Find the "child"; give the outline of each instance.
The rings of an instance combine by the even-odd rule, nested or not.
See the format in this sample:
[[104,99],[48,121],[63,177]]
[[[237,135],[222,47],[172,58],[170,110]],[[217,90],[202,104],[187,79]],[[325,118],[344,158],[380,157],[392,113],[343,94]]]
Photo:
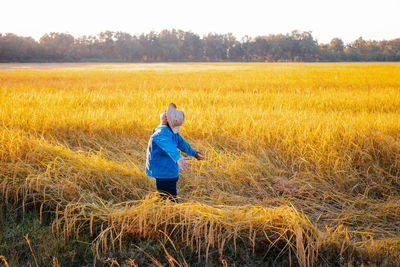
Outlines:
[[163,194],[163,199],[168,198],[176,202],[177,190],[177,183],[179,175],[179,169],[188,169],[191,165],[187,160],[187,158],[181,156],[178,149],[184,152],[188,155],[194,157],[198,160],[202,160],[203,156],[200,152],[195,150],[182,138],[178,132],[180,127],[184,121],[184,112],[176,109],[176,105],[171,103],[166,110],[160,116],[161,120],[161,124],[153,130],[153,132],[148,144],[146,164],[146,175],[155,178],[156,190]]

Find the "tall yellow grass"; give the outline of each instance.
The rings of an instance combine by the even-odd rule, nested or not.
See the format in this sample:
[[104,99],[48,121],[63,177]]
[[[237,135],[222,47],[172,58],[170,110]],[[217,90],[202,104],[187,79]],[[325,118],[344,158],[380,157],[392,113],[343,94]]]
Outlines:
[[[218,248],[222,256],[225,243],[244,236],[252,246],[259,246],[265,242],[278,245],[284,240],[288,251],[294,252],[301,266],[314,265],[323,255],[319,254],[320,247],[336,246],[343,255],[348,250],[358,250],[366,262],[380,262],[388,255],[396,262],[399,256],[400,204],[400,63],[303,64],[126,64],[2,65],[0,69],[0,187],[3,200],[14,205],[34,204],[41,211],[45,205],[58,215],[52,226],[55,234],[79,237],[80,229],[90,229],[98,251],[116,248],[126,235],[147,237],[160,235],[160,230],[167,236],[205,253],[211,248]],[[193,163],[192,169],[181,172],[179,184],[180,204],[160,203],[153,196],[154,182],[144,174],[146,144],[152,130],[159,122],[159,115],[171,101],[186,113],[186,120],[180,134],[196,148],[205,152],[206,161]]]

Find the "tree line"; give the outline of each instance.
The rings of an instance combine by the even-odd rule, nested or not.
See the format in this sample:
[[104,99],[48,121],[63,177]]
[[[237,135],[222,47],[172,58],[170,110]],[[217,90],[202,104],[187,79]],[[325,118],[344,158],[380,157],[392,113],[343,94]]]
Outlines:
[[70,34],[53,32],[43,35],[38,42],[30,37],[18,36],[12,33],[0,34],[0,62],[178,62],[215,61],[262,62],[266,61],[271,62],[289,61],[302,62],[327,61],[400,61],[400,38],[391,40],[373,41],[365,40],[361,37],[350,43],[346,44],[339,38],[333,38],[329,44],[318,44],[310,32],[297,30],[287,34],[280,34],[252,37],[247,36],[239,40],[231,34],[222,34],[210,33],[201,37],[195,33],[179,30],[164,30],[158,33],[154,32],[132,35],[128,33],[107,31],[95,35],[83,36],[76,38]]

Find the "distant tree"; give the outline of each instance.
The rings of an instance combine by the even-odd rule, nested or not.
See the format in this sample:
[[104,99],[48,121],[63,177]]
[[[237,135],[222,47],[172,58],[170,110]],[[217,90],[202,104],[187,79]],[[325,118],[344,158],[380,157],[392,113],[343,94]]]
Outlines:
[[217,34],[213,34],[209,33],[209,34],[203,37],[204,47],[204,51],[205,59],[208,61],[222,61],[227,60],[228,56],[229,41],[229,37],[225,35]]
[[33,38],[29,37],[20,37],[16,35],[11,33],[4,34],[0,34],[0,61],[7,62],[7,61],[20,62],[35,60],[38,60],[39,56],[38,51],[38,45]]
[[[270,60],[275,61],[286,61],[293,56],[291,55],[292,51],[292,45],[290,41],[290,39],[289,41],[286,34],[286,36],[282,34],[278,34],[276,35],[269,35],[267,39],[268,39],[269,47],[269,52],[268,52]],[[253,58],[257,56],[257,53],[255,49],[255,54]]]
[[344,44],[342,40],[338,38],[333,38],[330,43],[329,45],[329,49],[334,52],[336,53],[340,53],[344,52]]
[[389,41],[381,42],[383,53],[385,60],[390,61],[399,61],[400,59],[400,38],[392,40]]
[[204,56],[203,51],[204,51],[203,42],[199,35],[189,32],[180,31],[178,32],[179,36],[180,41],[181,40],[179,48],[180,49],[182,58],[186,61],[199,61],[204,60]]
[[182,47],[182,41],[176,30],[169,31],[167,30],[163,30],[159,35],[159,47],[161,56],[161,60],[166,61],[178,61],[182,60],[181,53],[179,48]]
[[292,57],[291,59],[297,61],[313,61],[318,53],[318,47],[317,42],[313,37],[311,33],[312,32],[305,32],[293,31],[290,36],[290,37],[294,42],[294,46],[295,48],[292,54],[293,59]]
[[271,42],[269,41],[267,36],[257,36],[254,40],[253,44],[252,59],[256,61],[271,61],[271,47]]
[[40,43],[41,53],[45,60],[52,61],[52,60],[59,61],[65,60],[69,61],[75,59],[73,55],[74,43],[74,38],[71,34],[59,33],[51,32],[53,33],[43,35],[40,39]]
[[344,51],[345,47],[344,43],[343,42],[340,38],[333,38],[329,44],[326,48],[327,51],[326,52],[327,54],[325,55],[327,60],[332,61],[341,61],[345,60],[346,56]]

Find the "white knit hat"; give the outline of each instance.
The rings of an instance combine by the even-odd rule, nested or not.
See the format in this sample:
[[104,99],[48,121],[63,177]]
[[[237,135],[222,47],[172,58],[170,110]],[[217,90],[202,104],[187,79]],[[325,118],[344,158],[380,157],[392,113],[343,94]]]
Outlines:
[[179,110],[176,109],[176,105],[173,103],[172,103],[168,106],[166,114],[169,126],[170,126],[174,134],[178,133],[180,126],[183,124],[184,120],[184,115],[183,111]]

